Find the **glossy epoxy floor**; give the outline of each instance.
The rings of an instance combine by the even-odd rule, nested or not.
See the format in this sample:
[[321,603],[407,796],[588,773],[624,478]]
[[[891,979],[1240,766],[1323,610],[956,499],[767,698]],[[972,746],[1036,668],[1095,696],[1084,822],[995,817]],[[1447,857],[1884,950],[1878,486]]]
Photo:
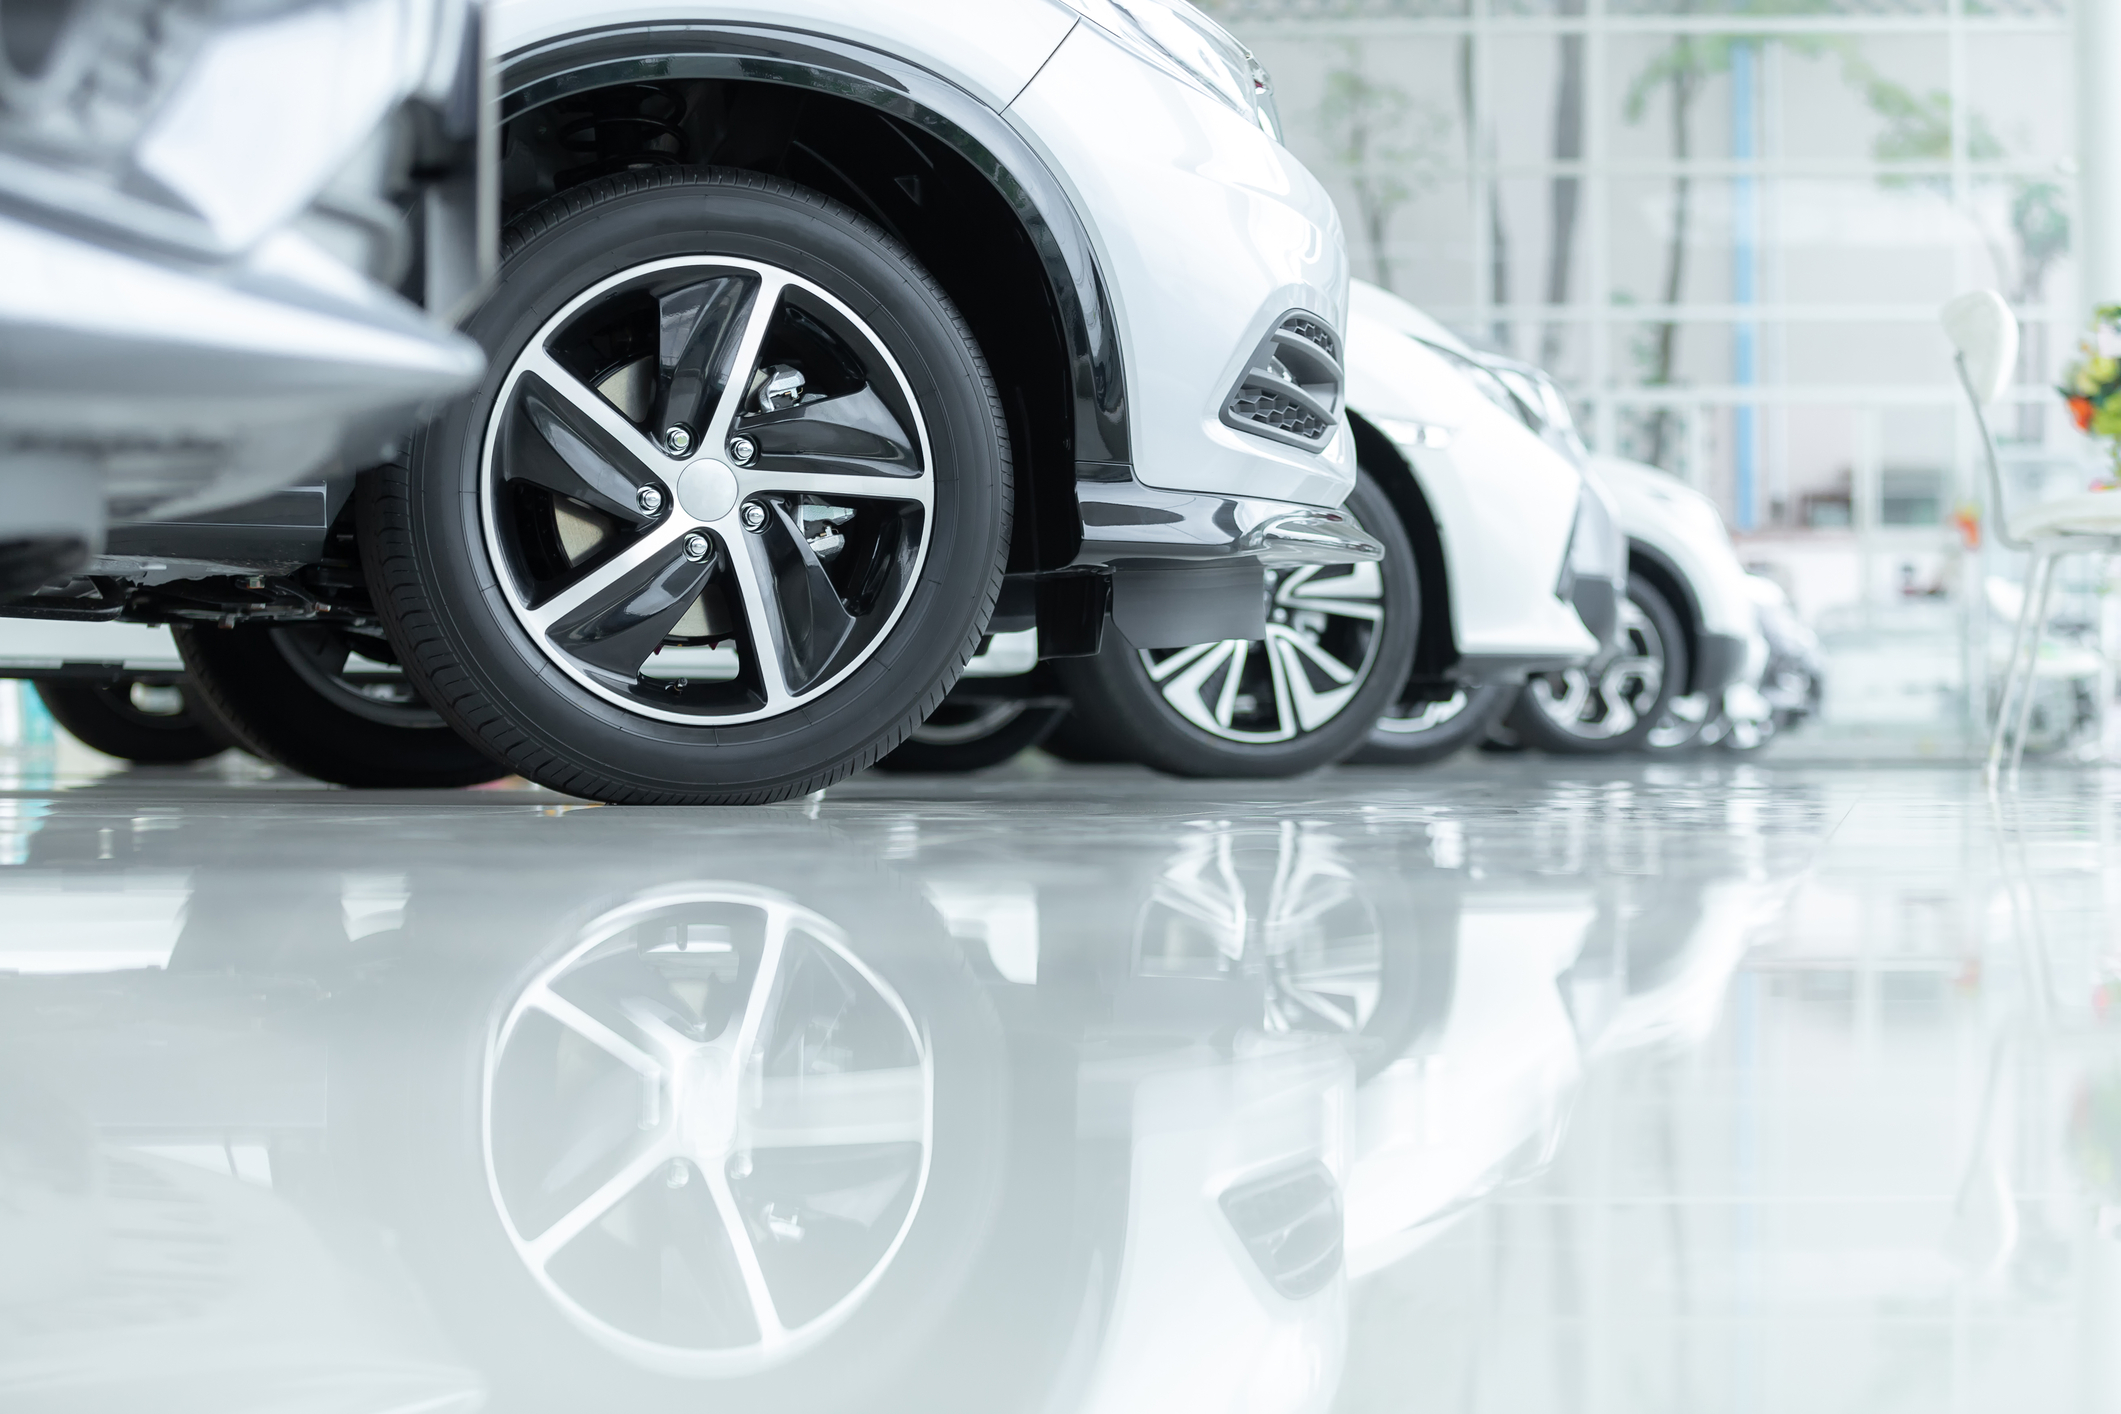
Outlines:
[[869,777],[792,806],[739,812],[603,810],[524,790],[397,798],[324,791],[239,769],[73,778],[27,757],[0,762],[0,1399],[8,1411],[902,1410],[2103,1410],[2121,1407],[2121,778],[2058,772],[1993,802],[1965,769],[1606,765],[1478,759],[1419,774],[1348,772],[1266,788],[1171,783],[1129,770],[1032,765],[971,781]]

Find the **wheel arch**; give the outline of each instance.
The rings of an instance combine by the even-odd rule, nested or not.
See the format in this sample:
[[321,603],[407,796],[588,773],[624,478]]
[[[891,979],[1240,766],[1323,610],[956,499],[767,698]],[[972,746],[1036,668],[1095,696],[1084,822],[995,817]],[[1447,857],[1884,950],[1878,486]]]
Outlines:
[[[995,110],[931,73],[885,55],[823,36],[733,25],[613,26],[555,38],[504,57],[499,85],[503,148],[500,197],[504,221],[559,188],[550,159],[574,155],[609,167],[635,161],[738,167],[786,177],[839,199],[903,243],[954,299],[996,377],[1013,441],[1017,508],[1007,568],[1012,572],[1062,568],[1082,545],[1082,524],[1074,492],[1078,463],[1132,464],[1118,327],[1086,231],[1063,189],[1030,147]],[[607,151],[594,123],[600,106],[651,89],[680,98],[680,118],[663,123],[677,152]],[[596,148],[564,147],[587,132]],[[610,124],[616,146],[625,125]]]
[[1412,465],[1379,429],[1351,409],[1347,413],[1354,436],[1359,467],[1371,473],[1393,505],[1416,553],[1418,582],[1421,597],[1420,616],[1412,673],[1418,677],[1441,677],[1457,663],[1461,655],[1455,639],[1447,557],[1436,518]]
[[1701,660],[1702,609],[1691,584],[1668,554],[1640,539],[1630,537],[1628,544],[1630,575],[1640,575],[1661,593],[1679,617],[1688,658],[1687,692],[1693,692]]

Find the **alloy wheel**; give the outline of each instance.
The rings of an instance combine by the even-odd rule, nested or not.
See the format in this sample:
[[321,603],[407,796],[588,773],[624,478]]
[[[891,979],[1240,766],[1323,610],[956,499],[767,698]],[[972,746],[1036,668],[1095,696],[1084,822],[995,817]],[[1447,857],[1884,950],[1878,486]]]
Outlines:
[[1532,677],[1526,689],[1541,712],[1559,728],[1577,738],[1596,741],[1622,736],[1633,730],[1656,703],[1663,688],[1667,650],[1657,626],[1632,599],[1622,599],[1620,616],[1621,646],[1618,652],[1587,665]]
[[1228,640],[1172,650],[1140,650],[1141,661],[1156,691],[1179,716],[1199,729],[1225,741],[1256,744],[1285,741],[1316,730],[1337,717],[1365,684],[1383,641],[1384,581],[1377,563],[1305,567],[1268,573],[1268,621],[1264,640]]
[[934,506],[933,458],[917,399],[880,335],[846,304],[801,275],[756,261],[704,256],[656,260],[601,280],[548,318],[508,369],[486,429],[480,487],[483,536],[512,610],[541,653],[576,683],[632,713],[671,722],[727,724],[780,716],[814,701],[859,666],[886,637],[919,583]]
[[1392,735],[1416,735],[1434,731],[1463,716],[1471,700],[1466,688],[1456,688],[1446,699],[1396,703],[1376,724],[1376,731]]

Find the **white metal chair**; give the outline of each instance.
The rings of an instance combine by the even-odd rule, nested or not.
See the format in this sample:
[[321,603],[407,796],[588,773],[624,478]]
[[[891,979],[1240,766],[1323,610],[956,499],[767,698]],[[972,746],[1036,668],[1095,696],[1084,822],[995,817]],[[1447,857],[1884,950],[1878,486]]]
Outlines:
[[2024,598],[2013,637],[2011,654],[1989,744],[1985,772],[1991,783],[1997,778],[2008,742],[2011,772],[2017,773],[2024,749],[2040,643],[2050,605],[2056,560],[2072,554],[2121,552],[2121,491],[2087,492],[2044,501],[2013,518],[2007,507],[1994,442],[1983,410],[2004,392],[2018,356],[2019,325],[2001,296],[1990,289],[1960,295],[1943,306],[1940,319],[1956,351],[1955,363],[1981,435],[1991,503],[1990,528],[1999,544],[2031,555]]

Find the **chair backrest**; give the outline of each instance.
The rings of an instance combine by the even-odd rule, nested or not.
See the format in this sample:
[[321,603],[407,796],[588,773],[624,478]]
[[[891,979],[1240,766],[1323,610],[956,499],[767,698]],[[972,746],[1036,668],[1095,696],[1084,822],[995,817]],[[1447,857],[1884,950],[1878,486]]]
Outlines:
[[1940,309],[1941,322],[1956,351],[1955,363],[1981,437],[1992,508],[1991,524],[1998,541],[2013,549],[2025,548],[2009,531],[2007,510],[1995,446],[1984,409],[1998,399],[2007,388],[2016,365],[2019,345],[2019,325],[2002,296],[1993,290],[1976,290],[1955,297]]
[[1985,289],[1964,293],[1945,304],[1940,312],[1945,331],[1964,363],[1968,390],[1980,407],[1992,404],[2004,393],[2016,364],[2019,346],[2019,325],[2000,293]]

